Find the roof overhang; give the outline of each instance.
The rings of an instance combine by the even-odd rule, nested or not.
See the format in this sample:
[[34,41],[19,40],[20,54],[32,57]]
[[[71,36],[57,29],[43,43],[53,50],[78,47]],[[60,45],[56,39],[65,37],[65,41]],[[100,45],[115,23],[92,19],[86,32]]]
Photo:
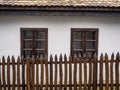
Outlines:
[[45,16],[115,16],[119,17],[120,15],[120,7],[110,7],[94,6],[80,6],[82,7],[78,6],[80,7],[64,6],[18,6],[4,5],[0,5],[0,15],[30,15]]

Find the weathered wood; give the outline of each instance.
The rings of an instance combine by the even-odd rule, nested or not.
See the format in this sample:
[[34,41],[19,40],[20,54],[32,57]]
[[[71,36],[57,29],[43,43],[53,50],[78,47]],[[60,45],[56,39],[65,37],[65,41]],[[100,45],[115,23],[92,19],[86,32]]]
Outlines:
[[[0,90],[2,90],[2,82],[1,79],[2,81],[1,77],[2,79],[1,75],[2,71],[1,69],[1,65],[0,66]],[[1,64],[1,59],[0,58],[0,62]]]
[[87,69],[86,60],[86,56],[85,53],[83,59],[84,57],[84,90],[87,90]]
[[10,57],[8,55],[7,62],[7,78],[8,90],[12,89],[10,87],[10,75],[11,77],[10,72]]
[[92,78],[92,72],[93,74],[92,65],[92,60],[93,59],[89,58],[89,77],[88,86],[88,90],[91,90]]
[[27,58],[26,63],[26,76],[27,86],[27,90],[30,90],[30,60],[31,59]]
[[62,90],[62,83],[63,79],[62,81],[63,77],[62,66],[62,54],[61,54],[59,59],[60,61],[59,67],[60,71],[59,75],[60,73],[59,77],[60,75],[60,86],[59,90]]
[[36,58],[32,57],[32,62],[31,60],[32,64],[31,67],[32,65],[32,70],[31,68],[32,72],[31,70],[32,74],[32,78],[31,76],[32,80],[31,82],[32,86],[32,89],[30,90],[35,90],[35,59]]
[[3,85],[3,89],[6,90],[6,85],[5,72],[5,57],[3,55],[2,62],[2,77]]
[[97,59],[98,61],[97,56],[95,52],[94,56],[94,60],[93,67],[94,67],[93,72],[93,90],[97,90],[97,62],[98,64]]
[[38,68],[39,64],[39,59],[37,57],[36,62],[36,90],[39,90],[39,66]]
[[20,90],[20,57],[18,57],[17,60],[17,82],[18,86],[17,90]]
[[15,90],[15,86],[16,78],[16,74],[15,63],[15,59],[12,55],[12,65],[13,75],[12,86],[12,90]]
[[57,68],[58,70],[57,65],[57,61],[58,59],[56,54],[55,57],[55,90],[57,90]]
[[45,65],[46,77],[46,90],[48,90],[48,60],[46,55],[45,58]]
[[105,84],[106,82],[105,90],[109,90],[109,67],[108,60],[108,56],[109,55],[105,54],[105,70],[106,74],[104,75],[106,75],[105,79],[106,77]]
[[40,90],[43,90],[43,86],[44,78],[44,69],[43,60],[43,56],[41,54],[40,58],[41,70],[41,81]]
[[77,90],[77,79],[76,81],[77,73],[77,56],[75,54],[74,59],[74,75],[73,73],[74,77],[74,90]]
[[64,77],[65,75],[64,80],[64,90],[67,90],[67,56],[65,54],[64,57],[65,64],[64,65],[65,69],[64,72],[65,74]]
[[111,56],[110,69],[110,81],[111,85],[110,86],[110,90],[113,90],[113,66],[114,56],[114,52]]
[[25,90],[25,62],[23,56],[21,57],[22,61],[22,90]]
[[115,71],[115,79],[116,83],[115,81],[116,85],[115,90],[119,90],[119,66],[120,56],[118,52],[116,56]]
[[50,90],[53,90],[53,58],[51,54],[50,57]]
[[100,90],[103,90],[103,54],[101,54],[100,59],[100,72],[99,76],[100,74],[99,78],[100,76],[99,80],[100,86]]
[[79,90],[82,90],[82,59],[80,53],[79,56]]
[[72,57],[70,55],[69,60],[69,90],[72,90]]

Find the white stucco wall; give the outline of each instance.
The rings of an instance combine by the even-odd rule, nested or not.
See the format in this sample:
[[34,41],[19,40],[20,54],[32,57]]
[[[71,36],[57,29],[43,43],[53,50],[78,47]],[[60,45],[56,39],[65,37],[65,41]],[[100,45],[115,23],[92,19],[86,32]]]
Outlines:
[[99,56],[103,51],[103,53],[107,52],[109,56],[110,56],[112,52],[116,53],[120,51],[120,40],[119,42],[120,36],[120,17],[90,17],[68,16],[0,16],[0,58],[4,55],[6,56],[11,55],[15,55],[16,58],[19,54],[20,56],[20,28],[48,28],[48,55],[53,54],[53,55],[57,54],[59,55],[60,53],[67,54],[67,57],[70,53],[70,40],[71,28],[99,28],[99,40],[98,47]]

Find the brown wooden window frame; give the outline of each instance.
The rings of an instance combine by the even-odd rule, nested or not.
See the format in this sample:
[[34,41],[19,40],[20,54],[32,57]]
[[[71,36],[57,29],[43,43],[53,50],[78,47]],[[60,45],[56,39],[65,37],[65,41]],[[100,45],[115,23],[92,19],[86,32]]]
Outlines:
[[[86,55],[86,52],[93,52],[97,54],[98,56],[98,35],[99,29],[97,28],[71,28],[71,56],[74,56],[76,54],[74,52],[76,51],[81,52],[82,57],[85,53]],[[81,46],[82,44],[82,49],[77,49],[79,50],[75,49],[74,50],[73,44],[74,40],[73,35],[74,32],[83,32],[82,36],[82,40],[80,40],[80,42],[82,42],[82,43]],[[86,32],[95,32],[95,40],[87,40],[86,37]],[[86,49],[86,42],[95,42],[95,48],[93,49]],[[79,42],[79,41],[78,41],[78,42]]]
[[[33,54],[36,58],[37,57],[36,53],[38,52],[36,51],[40,52],[44,51],[47,56],[48,54],[48,28],[20,28],[20,31],[21,35],[20,33],[21,41],[21,57],[23,55],[25,59],[25,56],[24,51],[32,51],[32,56]],[[44,43],[45,41],[44,50],[40,49],[37,49],[36,43],[42,41],[42,39],[37,39],[36,36],[37,38],[36,34],[37,35],[36,33],[39,32],[45,32],[45,36]],[[32,41],[31,39],[25,39],[24,35],[25,31],[29,31],[33,33]],[[34,44],[31,45],[33,45],[31,49],[25,49],[24,41],[25,42],[26,41],[30,41]],[[30,55],[30,57],[31,57],[31,56]],[[39,57],[40,57],[40,56],[39,55]],[[44,56],[43,55],[43,57],[44,57]]]

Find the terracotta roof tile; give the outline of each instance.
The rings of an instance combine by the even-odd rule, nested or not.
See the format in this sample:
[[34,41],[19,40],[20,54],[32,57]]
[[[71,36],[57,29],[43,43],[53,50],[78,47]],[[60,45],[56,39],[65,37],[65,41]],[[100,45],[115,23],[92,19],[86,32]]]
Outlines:
[[27,6],[32,6],[30,5],[35,6],[103,6],[116,7],[120,6],[120,0],[0,0],[0,5],[12,5],[12,6],[16,5],[20,6],[18,5]]

